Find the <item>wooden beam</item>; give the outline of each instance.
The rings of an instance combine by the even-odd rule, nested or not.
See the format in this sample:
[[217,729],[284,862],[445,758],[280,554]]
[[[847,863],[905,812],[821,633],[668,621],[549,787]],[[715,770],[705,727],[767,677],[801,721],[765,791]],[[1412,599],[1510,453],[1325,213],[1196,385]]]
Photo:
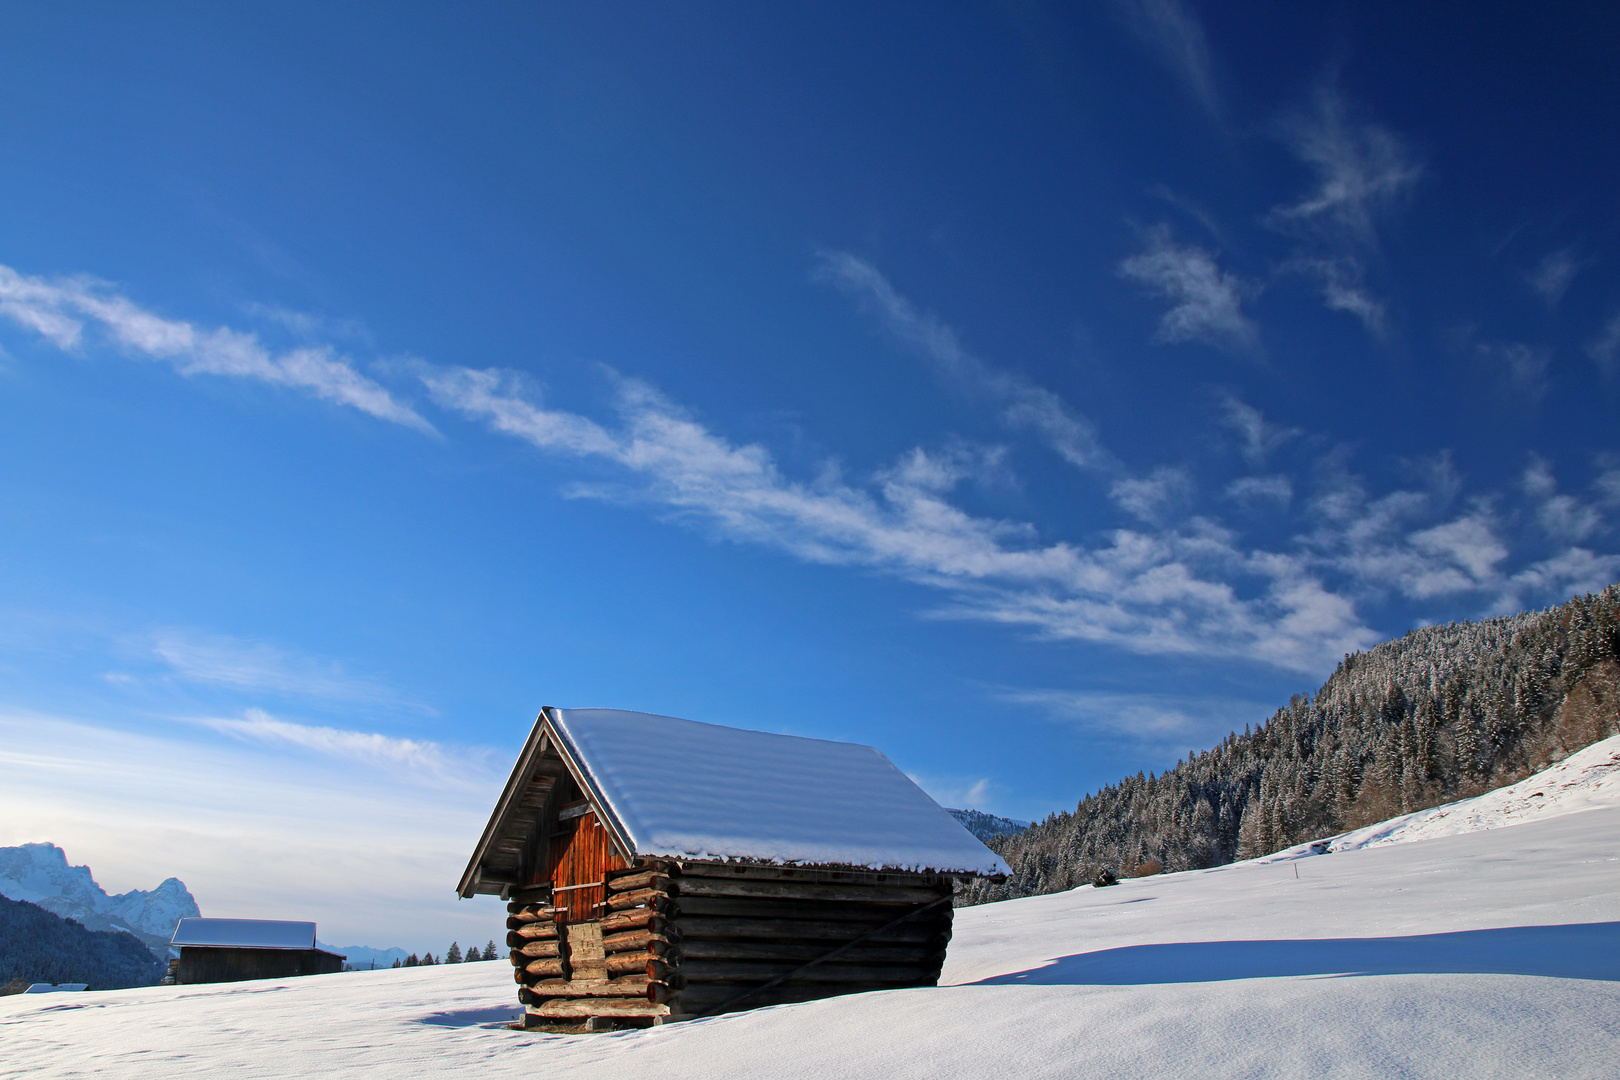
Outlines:
[[732,878],[737,879],[799,881],[836,884],[893,885],[913,887],[948,887],[957,875],[949,875],[895,871],[870,871],[807,867],[787,867],[749,863],[676,860],[682,877]]
[[678,897],[723,897],[772,898],[902,905],[931,903],[940,897],[941,889],[914,886],[829,883],[780,880],[756,880],[733,878],[683,877],[671,886]]

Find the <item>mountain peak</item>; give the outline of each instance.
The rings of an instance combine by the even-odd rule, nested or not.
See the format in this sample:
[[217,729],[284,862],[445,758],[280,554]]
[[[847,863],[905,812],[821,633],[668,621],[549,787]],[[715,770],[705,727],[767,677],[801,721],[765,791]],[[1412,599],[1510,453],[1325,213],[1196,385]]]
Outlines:
[[65,850],[50,842],[38,842],[0,848],[0,894],[10,899],[27,901],[91,927],[131,930],[152,946],[168,940],[178,919],[201,915],[195,899],[181,880],[170,876],[151,891],[135,890],[110,896],[95,880],[89,866],[69,864]]

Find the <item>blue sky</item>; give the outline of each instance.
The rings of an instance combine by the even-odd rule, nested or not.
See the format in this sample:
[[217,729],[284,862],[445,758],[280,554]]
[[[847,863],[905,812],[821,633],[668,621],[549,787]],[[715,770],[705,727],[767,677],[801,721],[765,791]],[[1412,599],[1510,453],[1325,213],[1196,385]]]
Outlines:
[[[1043,5],[360,5],[11,7],[0,19],[0,725],[0,844],[53,839],[118,890],[179,874],[211,914],[317,918],[324,939],[435,948],[490,924],[491,911],[450,895],[516,747],[541,704],[621,707],[877,745],[944,803],[1037,818],[1126,773],[1161,769],[1317,686],[1342,655],[1422,624],[1543,606],[1620,578],[1620,117],[1608,8],[1122,2],[1069,9]],[[398,942],[367,929],[379,892],[389,896]]]

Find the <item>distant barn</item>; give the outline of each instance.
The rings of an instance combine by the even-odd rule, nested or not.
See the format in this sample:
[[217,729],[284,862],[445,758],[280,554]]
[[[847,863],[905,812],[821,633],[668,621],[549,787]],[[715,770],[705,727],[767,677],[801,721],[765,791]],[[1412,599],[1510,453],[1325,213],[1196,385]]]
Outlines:
[[878,751],[862,745],[755,732],[631,711],[545,708],[537,720],[457,889],[462,897],[491,893],[508,900],[508,945],[528,1023],[646,1024],[725,1011],[869,990],[936,985],[951,932],[953,882],[960,877],[1005,875],[1009,868]]
[[180,950],[179,960],[172,969],[174,981],[181,984],[211,983],[301,976],[341,971],[346,957],[317,948],[315,922],[202,918],[186,918],[179,920],[170,945]]

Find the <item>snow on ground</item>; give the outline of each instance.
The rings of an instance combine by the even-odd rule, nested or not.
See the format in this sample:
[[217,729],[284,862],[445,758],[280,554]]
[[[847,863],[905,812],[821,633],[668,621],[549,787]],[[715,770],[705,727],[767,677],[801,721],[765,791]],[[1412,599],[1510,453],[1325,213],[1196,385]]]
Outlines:
[[1472,798],[1401,816],[1326,840],[1297,846],[1266,857],[1266,861],[1283,861],[1310,855],[1357,850],[1386,844],[1410,842],[1485,830],[1575,813],[1595,808],[1620,806],[1620,735],[1591,745],[1543,771],[1514,784]]
[[145,1078],[224,1075],[248,1080],[336,1075],[394,1080],[436,1076],[627,1078],[761,1078],[983,1080],[988,1078],[1343,1077],[1617,1077],[1620,1057],[1620,810],[1606,778],[1587,777],[1589,808],[1519,824],[1285,861],[1256,861],[960,910],[942,985],[772,1008],[642,1031],[560,1037],[503,1028],[517,1010],[508,965],[491,962],[232,984],[0,998],[0,1076]]

